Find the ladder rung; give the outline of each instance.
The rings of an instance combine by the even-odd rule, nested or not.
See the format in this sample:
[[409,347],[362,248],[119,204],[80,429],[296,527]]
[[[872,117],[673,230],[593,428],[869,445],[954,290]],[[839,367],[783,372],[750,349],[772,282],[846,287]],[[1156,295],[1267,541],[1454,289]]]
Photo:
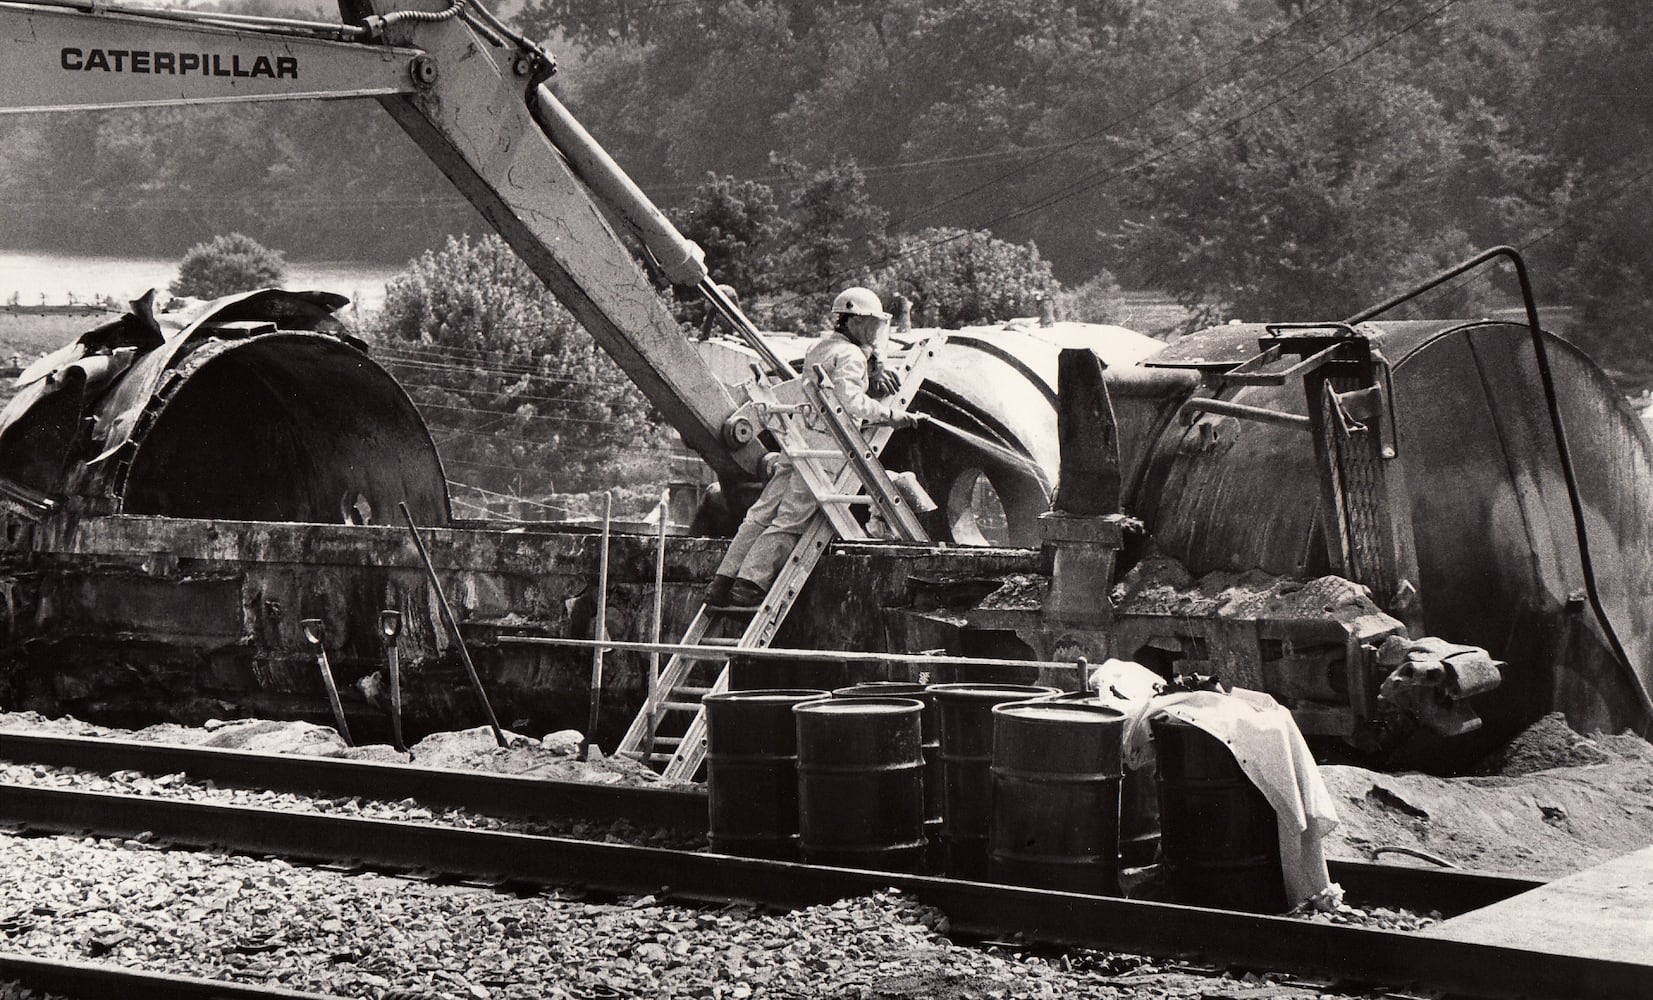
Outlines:
[[656,735],[653,741],[655,747],[675,748],[682,743],[682,738],[673,736],[662,736]]
[[702,698],[707,695],[713,693],[714,689],[708,686],[679,686],[672,688],[670,695],[683,698]]
[[872,502],[870,497],[863,494],[834,493],[821,495],[817,499],[819,503],[860,504],[868,504]]
[[[714,647],[733,647],[738,645],[740,641],[739,637],[717,636],[719,637],[702,637],[696,645]],[[755,612],[759,610],[758,605],[753,607],[740,609]]]
[[845,458],[843,451],[836,449],[799,448],[786,450],[788,455],[795,458],[801,457],[806,458]]
[[697,712],[702,708],[701,702],[696,701],[692,702],[684,701],[666,701],[661,703],[661,708],[665,710],[672,711]]

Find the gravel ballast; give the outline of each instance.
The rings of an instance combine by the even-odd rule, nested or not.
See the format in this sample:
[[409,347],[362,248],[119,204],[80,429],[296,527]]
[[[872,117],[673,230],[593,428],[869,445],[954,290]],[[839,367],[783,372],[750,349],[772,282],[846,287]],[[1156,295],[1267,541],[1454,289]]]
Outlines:
[[612,903],[550,896],[522,898],[481,888],[441,885],[374,874],[349,875],[212,852],[168,850],[131,840],[0,835],[0,948],[48,958],[103,961],[152,970],[361,997],[508,998],[660,997],[665,998],[829,997],[834,998],[1007,997],[1310,997],[1319,991],[1260,979],[1238,980],[1166,969],[1141,960],[1084,953],[1049,958],[960,946],[947,941],[941,915],[893,892],[773,915],[738,905],[709,911],[661,903],[650,897]]

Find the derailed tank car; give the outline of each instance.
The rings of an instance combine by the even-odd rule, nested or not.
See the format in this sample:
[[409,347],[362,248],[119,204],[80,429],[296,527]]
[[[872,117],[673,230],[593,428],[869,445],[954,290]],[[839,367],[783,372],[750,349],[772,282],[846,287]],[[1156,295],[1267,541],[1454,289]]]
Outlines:
[[[937,546],[839,545],[779,637],[787,645],[1063,658],[1134,657],[1165,673],[1206,672],[1273,693],[1292,707],[1305,731],[1375,750],[1411,749],[1446,767],[1543,712],[1562,709],[1576,728],[1647,729],[1649,625],[1642,579],[1653,545],[1653,448],[1634,414],[1593,362],[1558,338],[1545,336],[1604,617],[1587,601],[1579,543],[1527,326],[1488,322],[1404,322],[1335,329],[1224,325],[1165,347],[1125,332],[1075,326],[958,332],[916,406],[1028,460],[1016,463],[922,429],[891,444],[891,467],[914,467],[937,500]],[[372,734],[385,721],[368,678],[384,663],[378,612],[399,610],[413,729],[463,725],[477,718],[405,529],[390,514],[404,500],[422,525],[504,721],[545,728],[583,723],[585,654],[493,643],[496,624],[589,635],[577,598],[596,581],[597,539],[589,529],[455,520],[440,459],[419,415],[397,383],[329,319],[338,296],[267,291],[220,301],[186,316],[155,315],[146,304],[25,371],[21,393],[0,419],[8,568],[4,704],[122,723],[257,713],[326,719],[314,660],[298,622],[319,617],[354,726]],[[1409,717],[1379,695],[1395,671],[1377,656],[1384,638],[1427,635],[1486,648],[1503,666],[1439,719]],[[1329,382],[1337,397],[1317,428],[1293,354],[1256,366],[1270,345],[1301,333],[1369,352],[1378,382]],[[653,599],[650,539],[616,536],[608,630],[618,638],[645,638]],[[681,630],[725,544],[718,538],[672,538],[667,552],[666,631]],[[1327,439],[1369,443],[1394,453],[1345,470],[1344,510],[1328,521]],[[601,733],[622,728],[641,698],[643,659],[617,654]],[[984,497],[1013,547],[982,546]],[[1328,522],[1349,528],[1340,546],[1326,536]]]

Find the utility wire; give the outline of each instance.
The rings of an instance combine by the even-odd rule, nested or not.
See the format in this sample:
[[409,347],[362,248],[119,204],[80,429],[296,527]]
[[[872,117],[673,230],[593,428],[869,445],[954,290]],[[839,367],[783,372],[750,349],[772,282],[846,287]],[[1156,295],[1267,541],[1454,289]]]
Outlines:
[[387,368],[399,367],[431,371],[451,372],[461,374],[491,374],[513,377],[518,380],[603,388],[621,388],[633,384],[621,379],[611,380],[581,379],[539,374],[522,369],[480,364],[452,364],[391,358],[387,358],[380,361]]
[[[1106,123],[1075,139],[1046,146],[1049,151],[1031,162],[1003,172],[966,190],[920,207],[887,223],[895,227],[1013,179],[1050,160],[1061,153],[1108,136],[1114,129],[1133,121],[1205,81],[1235,65],[1242,58],[1248,56],[1305,23],[1336,0],[1323,0],[1279,28],[1246,47],[1219,65],[1162,94],[1150,102]],[[1300,66],[1301,62],[1285,72]]]
[[[995,217],[973,228],[863,261],[834,273],[822,284],[832,284],[903,258],[914,256],[961,239],[987,232],[994,226],[1045,211],[1117,178],[1146,167],[1177,152],[1190,148],[1287,101],[1436,16],[1461,0],[1446,0],[1425,14],[1355,53],[1338,64],[1263,104],[1201,132],[1188,142],[1166,148],[1167,144],[1194,129],[1183,129],[1149,147],[1090,171],[1030,202]],[[808,293],[797,293],[776,303],[782,305],[802,300]],[[1393,0],[1383,10],[1390,9],[1407,0]],[[1352,30],[1338,40],[1353,34]],[[1146,159],[1137,159],[1151,153]]]
[[[516,419],[556,423],[566,423],[615,428],[629,426],[621,421],[589,419],[576,417],[540,415],[521,415],[495,408],[462,406],[431,403],[421,403],[415,401],[416,407],[422,410],[437,410],[454,412],[508,416]],[[644,422],[644,429],[650,427]]]
[[[507,350],[480,348],[446,344],[416,344],[405,341],[385,341],[369,345],[372,350],[396,353],[416,358],[434,357],[444,361],[463,360],[467,357],[479,357],[487,359],[508,359],[494,366],[504,370],[512,370],[542,377],[548,377],[534,361],[535,354],[522,350]],[[617,374],[613,380],[617,383],[625,381]],[[522,360],[514,361],[509,359],[520,355]]]
[[526,504],[534,507],[559,513],[566,516],[571,513],[568,508],[539,501],[516,495],[499,493],[479,486],[448,480],[449,485],[471,490],[491,498]]

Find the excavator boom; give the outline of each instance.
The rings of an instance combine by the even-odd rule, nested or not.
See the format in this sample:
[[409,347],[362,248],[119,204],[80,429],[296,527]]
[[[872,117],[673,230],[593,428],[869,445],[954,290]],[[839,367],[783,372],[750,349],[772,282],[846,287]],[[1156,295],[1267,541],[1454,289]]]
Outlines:
[[756,331],[708,278],[697,247],[683,238],[585,133],[543,84],[553,71],[548,56],[478,7],[345,1],[342,24],[97,4],[0,2],[0,114],[273,100],[375,98],[579,320],[687,443],[723,477],[749,475],[764,452],[756,441],[727,445],[721,428],[737,408],[734,398],[683,335],[655,283],[615,229],[629,228],[672,284],[699,286],[717,311],[757,346]]

